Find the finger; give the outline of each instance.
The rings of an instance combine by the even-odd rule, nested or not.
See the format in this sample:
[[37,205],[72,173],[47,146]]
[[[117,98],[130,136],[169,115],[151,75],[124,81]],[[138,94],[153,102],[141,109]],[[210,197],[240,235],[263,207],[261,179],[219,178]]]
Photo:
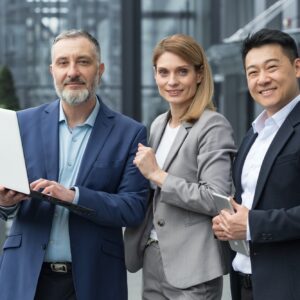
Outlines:
[[233,198],[231,198],[230,201],[235,211],[236,209],[236,211],[242,206],[240,205],[235,201],[234,202]]
[[220,218],[223,222],[224,220],[226,221],[230,218],[231,214],[227,209],[222,209],[224,210],[221,210],[220,214]]
[[215,223],[219,223],[220,221],[220,215],[216,215],[218,216],[213,217],[212,222]]
[[35,186],[31,187],[35,190],[45,189],[48,186],[53,185],[53,181],[45,180],[46,179],[42,179],[40,180],[33,185]]
[[7,194],[9,197],[13,197],[18,193],[16,191],[10,190],[9,190]]
[[42,181],[45,179],[41,178],[36,180],[32,182],[31,181],[30,187],[33,188]]
[[146,147],[141,143],[139,143],[138,146],[138,151],[140,151]]

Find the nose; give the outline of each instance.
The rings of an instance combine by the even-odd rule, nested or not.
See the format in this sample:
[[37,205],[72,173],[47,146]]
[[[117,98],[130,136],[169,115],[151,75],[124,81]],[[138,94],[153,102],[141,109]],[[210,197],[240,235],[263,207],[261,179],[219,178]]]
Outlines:
[[79,75],[79,71],[77,65],[74,63],[70,63],[68,67],[67,76],[70,78],[78,77]]
[[177,85],[178,84],[178,80],[176,74],[172,73],[171,73],[168,79],[168,84],[171,86]]
[[258,80],[258,84],[259,84],[263,85],[268,83],[270,82],[270,78],[267,73],[268,72],[262,71],[259,73]]

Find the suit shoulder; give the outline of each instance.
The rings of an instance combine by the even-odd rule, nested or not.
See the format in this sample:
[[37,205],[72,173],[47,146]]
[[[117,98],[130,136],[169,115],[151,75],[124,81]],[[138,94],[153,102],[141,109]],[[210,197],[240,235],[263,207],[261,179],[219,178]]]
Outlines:
[[141,128],[145,128],[145,124],[144,126],[141,122],[139,122],[130,117],[118,112],[112,111],[113,114],[116,120],[119,125],[120,126],[133,127],[141,129]]
[[40,115],[41,113],[49,108],[54,107],[58,105],[58,101],[54,101],[54,102],[42,104],[35,107],[28,108],[21,110],[17,112],[18,116],[18,118],[28,117],[29,116]]
[[165,122],[166,122],[166,121],[168,117],[169,112],[165,112],[165,113],[159,115],[152,121],[151,126],[151,130],[154,126],[154,128],[158,125],[160,125]]
[[232,127],[230,123],[225,116],[218,112],[206,109],[202,114],[198,120],[194,125],[199,124],[199,126],[202,126],[206,124],[224,126],[231,129],[229,130],[232,130]]
[[130,117],[123,114],[112,109],[108,106],[99,98],[100,100],[100,114],[103,113],[107,118],[111,119],[111,118],[115,119],[116,123],[121,126],[127,126],[139,128],[145,127],[143,124],[137,121]]

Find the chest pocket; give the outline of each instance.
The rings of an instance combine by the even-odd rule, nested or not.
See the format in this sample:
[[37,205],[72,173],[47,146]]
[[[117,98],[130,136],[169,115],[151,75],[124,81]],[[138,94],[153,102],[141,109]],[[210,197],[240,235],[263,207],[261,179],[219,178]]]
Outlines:
[[16,235],[8,236],[4,244],[3,249],[4,250],[6,250],[12,248],[19,248],[21,246],[22,242],[22,235],[20,234],[18,235]]

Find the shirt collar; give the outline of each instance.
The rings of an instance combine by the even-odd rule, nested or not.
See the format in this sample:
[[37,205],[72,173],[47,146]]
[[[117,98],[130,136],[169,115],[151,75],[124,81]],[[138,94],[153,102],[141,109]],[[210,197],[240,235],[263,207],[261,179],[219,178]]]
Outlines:
[[259,116],[253,121],[252,126],[255,134],[256,133],[260,133],[264,127],[268,124],[272,123],[278,127],[279,128],[283,123],[289,114],[300,100],[300,95],[299,95],[295,98],[276,113],[270,117],[267,116],[266,110],[259,114]]
[[[93,127],[99,111],[100,109],[100,104],[97,98],[96,104],[93,110],[83,124],[79,125],[81,126],[88,125],[91,127]],[[62,103],[60,100],[59,115],[59,123],[64,122],[67,124],[67,120],[64,112],[62,107]]]

